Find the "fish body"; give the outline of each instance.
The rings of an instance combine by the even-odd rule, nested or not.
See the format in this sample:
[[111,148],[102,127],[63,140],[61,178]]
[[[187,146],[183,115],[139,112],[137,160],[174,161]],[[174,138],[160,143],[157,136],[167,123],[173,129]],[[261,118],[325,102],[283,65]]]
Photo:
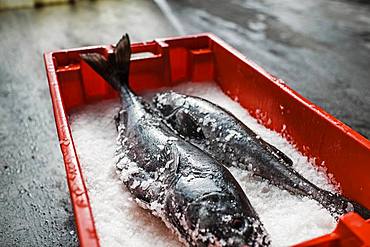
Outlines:
[[141,206],[150,210],[164,221],[168,227],[178,234],[181,240],[189,246],[268,246],[270,242],[268,235],[244,192],[229,171],[222,165],[200,149],[178,137],[164,122],[157,112],[131,91],[128,86],[128,80],[130,53],[130,46],[127,34],[118,43],[114,51],[107,60],[99,54],[92,54],[82,55],[82,58],[120,93],[122,108],[116,118],[116,123],[118,132],[117,167],[123,182]]
[[159,94],[153,99],[153,103],[166,119],[167,124],[176,131],[183,137],[209,154],[222,164],[237,167],[251,171],[253,175],[260,177],[269,181],[270,183],[295,195],[305,196],[317,201],[336,217],[353,210],[366,218],[370,217],[370,211],[357,203],[349,200],[342,196],[322,189],[318,187],[306,179],[293,169],[291,159],[275,147],[265,141],[239,120],[228,111],[204,99],[197,97],[184,95],[173,92],[168,92]]

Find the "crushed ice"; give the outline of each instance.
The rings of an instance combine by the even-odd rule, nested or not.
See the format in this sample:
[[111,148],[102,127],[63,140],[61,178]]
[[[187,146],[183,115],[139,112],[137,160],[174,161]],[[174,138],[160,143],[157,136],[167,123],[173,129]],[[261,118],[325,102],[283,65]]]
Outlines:
[[[174,234],[168,234],[168,230],[158,218],[151,216],[149,211],[142,210],[132,199],[130,194],[119,179],[126,182],[130,175],[139,172],[136,163],[130,160],[124,155],[114,157],[114,151],[116,147],[116,130],[113,118],[119,108],[118,99],[87,106],[71,115],[71,125],[74,141],[86,181],[97,230],[102,246],[183,246]],[[247,170],[242,170],[238,168],[229,168],[239,182],[259,215],[265,227],[271,236],[271,240],[274,246],[281,246],[290,245],[325,234],[333,230],[336,224],[332,216],[316,202],[307,198],[301,198],[293,196],[251,175],[252,166],[247,164]],[[278,148],[293,160],[294,168],[315,184],[327,190],[334,191],[336,187],[329,183],[324,171],[317,170],[309,161],[284,139],[276,133],[263,127],[253,118],[236,102],[227,97],[214,83],[191,84],[186,83],[171,89],[178,92],[203,97],[223,107],[228,110],[245,123],[262,138]],[[163,206],[159,203],[154,202],[149,205],[141,205],[148,207],[159,217]],[[140,186],[144,189],[149,187],[153,178],[150,178],[146,181],[131,183],[131,189]],[[226,141],[239,137],[237,132],[229,131],[227,136],[222,137]],[[198,121],[206,125],[216,126],[213,119],[204,118]],[[117,142],[125,143],[127,139],[118,137]],[[226,240],[221,240],[214,244],[224,245]],[[124,150],[117,150],[117,153],[125,153]],[[120,172],[116,174],[116,165]],[[174,161],[169,160],[168,166]],[[349,210],[354,206],[348,205]],[[121,133],[124,129],[117,129]],[[159,171],[156,176],[160,175]]]

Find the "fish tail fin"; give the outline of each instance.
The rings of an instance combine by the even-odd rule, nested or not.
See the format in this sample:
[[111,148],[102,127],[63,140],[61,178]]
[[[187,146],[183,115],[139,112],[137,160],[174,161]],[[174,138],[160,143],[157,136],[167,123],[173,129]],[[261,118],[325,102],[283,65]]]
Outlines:
[[352,200],[350,200],[350,202],[353,206],[354,212],[359,214],[361,217],[365,219],[365,220],[370,219],[370,210],[358,203]]
[[131,49],[130,42],[128,34],[124,34],[115,47],[113,53],[109,55],[107,60],[102,54],[96,53],[80,54],[81,58],[88,64],[101,76],[116,90],[120,92],[123,87],[128,87],[129,69],[130,65]]
[[354,212],[358,214],[363,218],[366,219],[364,220],[370,219],[370,210],[365,207],[359,203],[355,201],[345,197],[339,194],[333,194],[329,192],[329,199],[327,202],[328,210],[335,215],[336,213],[340,212],[338,216],[348,212]]

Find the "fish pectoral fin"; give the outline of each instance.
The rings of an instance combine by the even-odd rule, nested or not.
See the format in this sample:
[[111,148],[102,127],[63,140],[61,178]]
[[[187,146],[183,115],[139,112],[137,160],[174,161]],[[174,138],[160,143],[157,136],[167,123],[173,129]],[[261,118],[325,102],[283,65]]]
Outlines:
[[174,144],[166,144],[163,150],[161,151],[160,156],[160,160],[162,164],[160,168],[159,169],[159,173],[158,180],[164,182],[164,183],[169,185],[173,184],[177,177],[180,160],[180,154]]
[[175,117],[175,116],[178,112],[181,108],[182,110],[182,106],[178,107],[174,109],[173,109],[171,113],[165,116],[166,121],[167,120],[171,120],[170,119]]
[[149,175],[145,173],[140,173],[142,174],[131,174],[125,183],[129,191],[142,203],[146,205],[150,205],[149,204],[157,199],[160,191],[160,186],[157,181],[150,180]]
[[167,144],[164,148],[162,152],[166,162],[166,165],[171,168],[172,171],[176,172],[180,162],[180,155],[179,151],[174,144]]

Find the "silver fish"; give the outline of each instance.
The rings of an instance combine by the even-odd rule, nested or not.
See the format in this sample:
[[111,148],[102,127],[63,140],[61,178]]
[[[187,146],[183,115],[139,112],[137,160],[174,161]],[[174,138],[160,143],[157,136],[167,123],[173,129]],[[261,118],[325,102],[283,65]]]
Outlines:
[[270,245],[269,237],[259,218],[242,189],[232,175],[226,168],[200,149],[178,137],[164,122],[157,112],[130,90],[128,83],[129,67],[131,51],[127,33],[118,43],[113,53],[106,59],[100,54],[85,54],[80,56],[115,89],[120,93],[122,108],[116,119],[118,134],[117,167],[121,173],[121,178],[128,189],[134,196],[139,205],[150,210],[164,221],[168,227],[174,231],[187,246],[266,246]]
[[153,104],[162,114],[167,119],[166,123],[180,135],[209,154],[222,164],[229,167],[232,166],[250,170],[255,175],[263,178],[275,185],[296,195],[305,196],[315,200],[321,204],[336,218],[345,213],[350,211],[354,211],[366,219],[370,218],[370,211],[358,203],[350,200],[340,195],[329,192],[318,187],[306,179],[293,169],[291,159],[275,147],[266,142],[228,111],[202,98],[184,95],[172,92],[158,94],[153,100]]

